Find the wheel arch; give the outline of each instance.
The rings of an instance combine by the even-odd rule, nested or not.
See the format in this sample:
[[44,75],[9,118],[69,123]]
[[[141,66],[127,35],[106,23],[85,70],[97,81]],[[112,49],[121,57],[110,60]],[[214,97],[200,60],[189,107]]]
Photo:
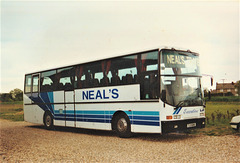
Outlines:
[[115,125],[114,127],[115,122],[117,119],[116,118],[121,114],[122,114],[126,115],[129,119],[130,122],[130,119],[127,113],[121,110],[119,110],[115,112],[112,117],[111,122],[111,126],[112,130],[115,130]]

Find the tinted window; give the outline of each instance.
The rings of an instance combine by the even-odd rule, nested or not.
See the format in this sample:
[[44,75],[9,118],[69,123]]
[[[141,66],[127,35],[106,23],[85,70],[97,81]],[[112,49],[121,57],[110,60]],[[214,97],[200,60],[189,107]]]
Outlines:
[[53,91],[53,90],[55,86],[56,82],[55,83],[56,70],[52,70],[52,71],[43,72],[41,75],[41,92],[48,92]]
[[159,88],[158,69],[158,51],[154,51],[152,52],[144,53],[140,55],[140,61],[138,61],[138,73],[137,80],[139,84],[140,82],[141,88],[141,98],[144,99],[154,99],[159,98]]
[[75,71],[74,67],[69,67],[67,68],[59,69],[57,70],[56,79],[55,90],[73,90],[75,81]]
[[140,88],[141,99],[154,99],[159,97],[159,90],[158,67],[158,51],[154,51],[146,53],[127,56],[106,60],[70,67],[57,70],[55,77],[55,85],[52,78],[46,80],[46,84],[52,85],[57,88],[54,90],[65,90],[78,89],[98,87],[115,86],[120,85],[139,84],[141,89]]
[[[122,57],[115,61],[116,62],[114,65],[116,64],[118,66],[112,69],[115,70],[115,75],[112,76],[115,77],[117,76],[117,79],[119,76],[120,82],[120,83],[124,85],[127,84],[134,84],[136,83],[137,69],[137,60],[138,56],[136,55],[131,55],[133,56]],[[114,75],[114,72],[113,73]]]
[[110,69],[111,63],[110,61],[98,61],[100,62],[96,62],[83,65],[76,66],[75,70],[77,71],[75,72],[76,78],[75,76],[76,80],[75,88],[86,88],[97,87],[106,86],[110,85],[109,77],[111,77],[111,73],[109,73]]

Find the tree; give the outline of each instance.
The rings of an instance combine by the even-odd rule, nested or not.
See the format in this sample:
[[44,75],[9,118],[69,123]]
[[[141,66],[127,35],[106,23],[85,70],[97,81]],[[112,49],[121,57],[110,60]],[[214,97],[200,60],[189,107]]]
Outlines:
[[19,101],[23,101],[23,91],[17,88],[13,90],[12,90],[8,93],[0,93],[0,101],[2,102],[6,102]]
[[22,101],[23,99],[23,91],[17,88],[15,88],[15,89],[10,91],[9,93],[11,97],[14,101]]
[[240,95],[240,80],[236,82],[235,87],[237,90],[238,95]]
[[1,93],[0,96],[0,101],[3,102],[12,102],[13,101],[10,94],[8,93]]

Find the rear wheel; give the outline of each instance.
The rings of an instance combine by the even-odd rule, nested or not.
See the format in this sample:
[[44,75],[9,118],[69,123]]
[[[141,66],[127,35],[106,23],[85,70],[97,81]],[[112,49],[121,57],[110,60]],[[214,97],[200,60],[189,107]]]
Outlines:
[[127,115],[122,113],[122,114],[117,115],[115,122],[115,124],[113,125],[115,125],[114,129],[115,129],[119,137],[123,138],[127,138],[132,136],[131,130],[131,126],[130,121]]
[[44,117],[44,122],[45,128],[49,130],[52,129],[53,129],[54,125],[53,124],[53,117],[51,113],[49,112],[45,112]]

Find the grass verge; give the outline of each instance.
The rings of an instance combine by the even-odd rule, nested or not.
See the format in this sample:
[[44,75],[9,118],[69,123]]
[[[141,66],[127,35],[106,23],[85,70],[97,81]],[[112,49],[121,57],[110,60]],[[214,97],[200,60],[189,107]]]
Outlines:
[[23,105],[22,102],[11,102],[9,103],[1,103],[0,106],[0,117],[1,119],[5,119],[13,121],[23,121],[24,119]]
[[234,134],[235,135],[240,135],[240,133],[237,132],[231,128],[230,123],[232,117],[240,114],[240,102],[207,102],[206,109],[206,127],[202,129],[192,130],[193,131],[188,131],[188,133],[193,134],[200,134],[212,136],[230,135]]

